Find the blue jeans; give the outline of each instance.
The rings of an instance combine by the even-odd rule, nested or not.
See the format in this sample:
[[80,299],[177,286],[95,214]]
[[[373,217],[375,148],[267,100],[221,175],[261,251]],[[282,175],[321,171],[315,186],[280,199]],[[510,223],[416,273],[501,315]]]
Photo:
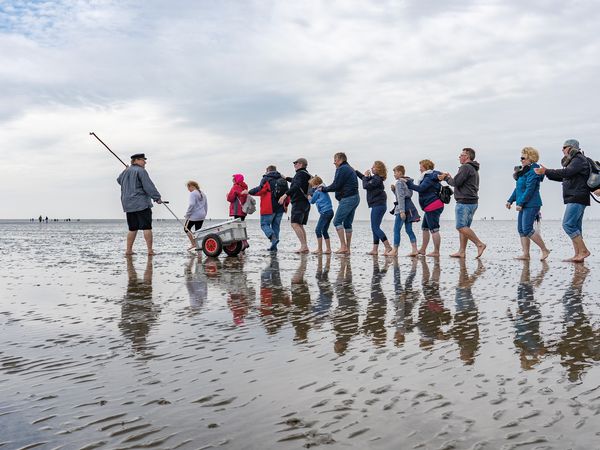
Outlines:
[[401,229],[404,224],[405,227],[405,231],[408,236],[411,243],[416,243],[416,237],[412,229],[412,223],[402,219],[399,213],[395,215],[394,230],[394,246],[399,248],[400,242],[400,235]]
[[317,238],[331,239],[328,233],[328,229],[334,215],[333,210],[329,210],[321,214],[320,215],[318,222],[316,226],[315,231]]
[[384,216],[387,210],[387,206],[385,205],[379,205],[371,207],[371,227],[373,238],[373,244],[378,245],[380,241],[385,242],[388,240],[387,237],[381,228],[381,224]]
[[521,237],[529,237],[533,235],[535,231],[533,226],[537,215],[539,214],[540,207],[526,207],[521,209],[518,214],[518,221],[517,225],[518,229],[518,232]]
[[360,202],[360,198],[358,194],[348,197],[342,198],[339,202],[338,207],[333,220],[334,227],[337,229],[343,228],[348,232],[352,231],[352,225],[354,218],[355,212]]
[[282,212],[278,213],[270,214],[260,216],[260,225],[263,232],[269,240],[279,240],[280,226],[283,214]]
[[456,229],[462,229],[460,228],[470,227],[472,223],[474,215],[478,207],[478,204],[468,204],[456,203],[455,209],[456,225]]
[[566,206],[563,218],[562,226],[567,235],[572,239],[582,235],[582,223],[586,205],[575,203],[568,203]]

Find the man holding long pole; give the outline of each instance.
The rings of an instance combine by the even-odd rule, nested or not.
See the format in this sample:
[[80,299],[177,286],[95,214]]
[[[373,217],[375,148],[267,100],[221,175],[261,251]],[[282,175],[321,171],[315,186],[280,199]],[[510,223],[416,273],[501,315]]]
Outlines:
[[129,231],[127,235],[127,242],[126,255],[133,255],[133,245],[137,235],[138,230],[143,230],[143,234],[147,245],[148,255],[154,255],[153,244],[152,221],[152,204],[151,199],[159,204],[162,203],[161,196],[145,169],[147,159],[143,153],[138,153],[131,156],[131,164],[121,173],[117,179],[118,184],[121,186],[121,200],[124,212],[126,213]]

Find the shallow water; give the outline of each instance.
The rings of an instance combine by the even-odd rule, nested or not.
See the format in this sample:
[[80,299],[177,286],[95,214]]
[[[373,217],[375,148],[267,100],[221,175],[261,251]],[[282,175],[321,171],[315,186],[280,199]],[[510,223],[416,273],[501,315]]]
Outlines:
[[[600,240],[597,223],[586,223],[586,239],[594,255],[582,266],[559,262],[571,253],[558,222],[543,223],[543,235],[553,252],[547,264],[514,261],[519,246],[513,222],[478,222],[473,227],[489,245],[482,262],[474,261],[472,248],[466,263],[452,259],[373,258],[365,255],[370,239],[368,222],[356,224],[352,256],[299,256],[292,253],[295,243],[287,224],[283,224],[283,244],[278,256],[270,256],[256,222],[249,221],[251,247],[244,257],[211,259],[186,254],[187,240],[174,222],[155,222],[156,257],[147,258],[139,241],[137,256],[123,258],[125,223],[117,222],[0,223],[0,448],[17,448],[293,448],[320,446],[371,448],[492,448],[600,449],[600,308],[597,301]],[[457,240],[450,221],[443,223],[443,255],[453,252]]]

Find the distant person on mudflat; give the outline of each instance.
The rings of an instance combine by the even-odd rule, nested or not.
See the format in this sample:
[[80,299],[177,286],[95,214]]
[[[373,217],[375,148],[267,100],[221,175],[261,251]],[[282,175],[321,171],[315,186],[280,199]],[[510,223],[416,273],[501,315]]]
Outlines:
[[186,183],[187,188],[190,193],[189,198],[189,203],[188,208],[184,216],[186,220],[184,224],[184,229],[190,240],[191,245],[187,250],[192,250],[198,248],[193,234],[191,233],[192,229],[198,230],[202,228],[203,223],[206,217],[208,207],[206,194],[201,191],[199,185],[196,181],[191,180]]
[[300,243],[300,247],[294,252],[299,253],[308,253],[307,236],[304,227],[307,223],[310,211],[310,204],[308,199],[309,181],[311,176],[307,170],[308,162],[305,158],[298,158],[293,162],[295,173],[293,178],[289,177],[285,179],[290,182],[290,189],[279,198],[279,204],[283,205],[289,197],[292,205],[291,218],[291,225]]
[[260,197],[260,223],[262,231],[271,243],[268,251],[277,251],[277,246],[279,242],[280,226],[285,207],[278,203],[278,198],[288,191],[288,186],[287,182],[277,170],[275,165],[269,165],[266,169],[259,185],[242,193]]
[[539,154],[537,150],[531,147],[524,147],[521,153],[521,166],[513,175],[516,181],[516,187],[507,201],[506,208],[510,209],[513,203],[516,202],[516,208],[519,213],[518,215],[517,226],[523,251],[522,255],[516,258],[522,260],[530,260],[530,242],[532,241],[539,246],[542,252],[541,261],[545,260],[548,256],[550,252],[547,248],[539,232],[534,229],[534,222],[539,218],[539,214],[542,203],[540,192],[540,184],[543,180],[543,176],[536,174],[535,169],[540,167],[537,163],[539,159]]
[[455,187],[454,196],[456,203],[455,209],[456,227],[459,233],[460,246],[458,251],[449,256],[459,258],[465,258],[467,245],[469,240],[473,242],[476,246],[478,251],[476,258],[480,258],[487,246],[482,242],[471,228],[474,215],[478,207],[479,175],[479,164],[475,159],[475,151],[471,148],[463,148],[459,156],[459,161],[461,165],[456,175],[453,177],[448,173],[442,173],[439,177],[439,181],[445,181],[451,186]]
[[405,168],[402,164],[394,167],[393,172],[396,183],[391,185],[391,189],[396,198],[394,210],[395,221],[394,224],[394,245],[392,251],[386,252],[386,256],[390,256],[394,257],[398,255],[398,249],[401,241],[400,232],[403,225],[411,243],[412,251],[406,256],[414,257],[418,255],[418,251],[416,241],[416,237],[412,228],[412,224],[419,221],[420,217],[414,204],[411,199],[413,191],[409,189],[404,178],[405,176]]
[[377,255],[380,240],[385,248],[385,253],[391,252],[392,248],[385,233],[381,228],[381,224],[384,216],[387,210],[387,196],[384,183],[387,177],[387,169],[385,165],[382,161],[375,161],[370,170],[368,169],[363,173],[355,171],[357,177],[361,179],[363,187],[367,192],[367,203],[371,211],[370,219],[373,238],[373,245],[372,249],[368,254],[373,255]]
[[340,241],[340,248],[335,252],[342,254],[350,253],[352,234],[352,226],[356,209],[360,202],[360,197],[358,191],[358,179],[354,170],[348,163],[346,154],[342,152],[338,152],[334,156],[333,162],[336,167],[334,179],[331,185],[320,188],[324,192],[334,192],[339,204],[333,220],[333,223]]
[[[332,203],[331,199],[328,193],[318,189],[320,187],[324,186],[323,181],[320,177],[315,176],[310,179],[309,183],[311,190],[309,193],[309,200],[311,204],[316,204],[320,216],[315,229],[315,233],[317,238],[317,249],[312,253],[319,254],[330,254],[331,250],[330,237],[328,231],[329,227],[334,215]],[[325,250],[323,250],[323,240],[325,243]]]
[[[232,174],[232,186],[226,197],[227,201],[230,203],[229,210],[229,217],[239,218],[243,222],[247,214],[243,209],[243,206],[246,201],[248,194],[244,194],[243,192],[247,192],[249,186],[245,183],[243,174]],[[248,241],[242,241],[243,245],[242,251],[245,251],[249,246]]]
[[158,204],[162,203],[161,196],[145,169],[147,159],[143,153],[138,153],[131,156],[131,164],[117,177],[117,182],[121,187],[121,201],[123,209],[126,214],[129,231],[127,235],[126,250],[126,255],[133,255],[133,245],[137,235],[138,230],[143,230],[144,238],[146,242],[148,255],[154,255],[153,244],[152,219],[152,200]]
[[583,217],[586,207],[590,205],[590,192],[587,183],[590,171],[589,163],[581,151],[578,140],[570,139],[564,142],[562,149],[564,155],[561,161],[562,169],[548,169],[543,166],[534,170],[537,174],[547,176],[550,180],[562,182],[563,200],[566,205],[562,224],[564,232],[571,238],[574,251],[574,256],[564,261],[569,262],[575,262],[580,263],[591,254],[585,244],[582,234]]
[[444,209],[444,205],[439,196],[441,185],[438,177],[441,173],[438,171],[434,170],[434,163],[430,160],[426,159],[419,162],[419,168],[421,176],[416,185],[412,178],[406,178],[408,188],[419,193],[419,202],[420,206],[424,212],[424,216],[422,222],[422,243],[418,253],[422,255],[425,255],[430,239],[434,241],[434,251],[425,256],[440,257],[441,234],[440,236],[440,218]]

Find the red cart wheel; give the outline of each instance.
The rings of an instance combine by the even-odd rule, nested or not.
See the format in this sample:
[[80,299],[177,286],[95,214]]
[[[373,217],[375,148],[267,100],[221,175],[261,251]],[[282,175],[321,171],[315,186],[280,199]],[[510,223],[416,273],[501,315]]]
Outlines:
[[243,247],[243,243],[241,241],[238,241],[231,243],[223,247],[223,249],[228,256],[237,256],[241,251]]
[[222,251],[223,245],[220,237],[216,234],[209,234],[203,239],[202,244],[202,249],[206,256],[213,257],[218,257]]

